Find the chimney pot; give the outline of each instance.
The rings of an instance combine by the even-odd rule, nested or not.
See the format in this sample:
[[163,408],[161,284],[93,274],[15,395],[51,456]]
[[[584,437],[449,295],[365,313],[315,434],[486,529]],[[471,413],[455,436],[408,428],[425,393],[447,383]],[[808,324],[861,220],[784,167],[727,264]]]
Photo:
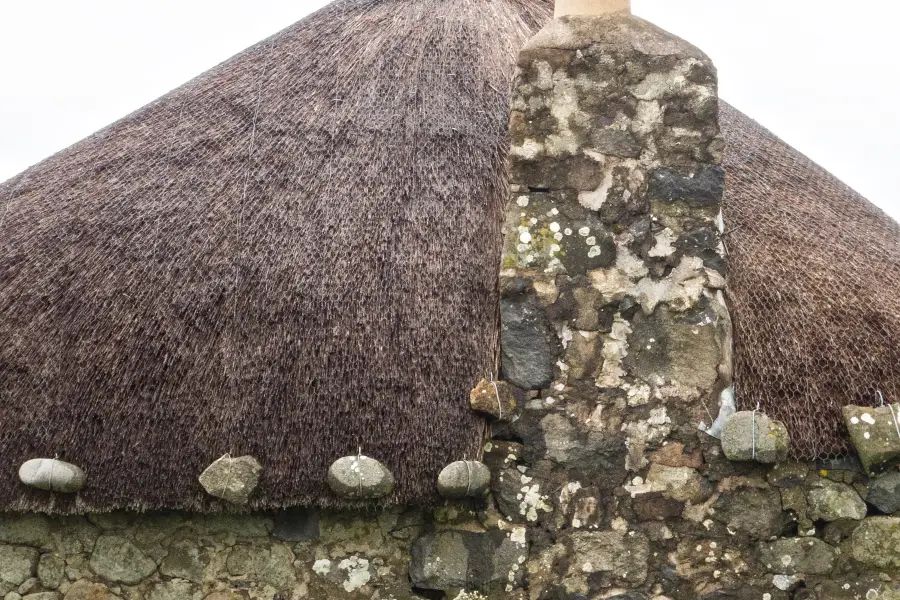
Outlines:
[[631,13],[631,0],[556,0],[555,7],[555,18],[571,15],[578,16],[589,16],[602,15],[614,13]]

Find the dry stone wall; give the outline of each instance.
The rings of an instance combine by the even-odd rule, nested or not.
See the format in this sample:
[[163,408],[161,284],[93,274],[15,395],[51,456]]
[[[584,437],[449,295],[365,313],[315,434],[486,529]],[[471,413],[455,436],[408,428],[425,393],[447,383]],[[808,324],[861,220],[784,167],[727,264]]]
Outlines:
[[[334,599],[697,600],[887,600],[900,598],[900,471],[869,475],[856,460],[828,463],[777,462],[778,453],[736,446],[730,452],[759,460],[729,462],[719,441],[699,428],[714,421],[730,383],[730,319],[724,298],[727,276],[720,212],[723,190],[715,69],[704,53],[637,18],[559,19],[537,35],[522,52],[511,102],[511,187],[501,279],[501,383],[482,383],[473,395],[473,407],[493,417],[482,460],[492,475],[486,496],[430,508],[375,508],[362,515],[301,509],[252,515],[116,514],[60,518],[8,515],[0,519],[0,596],[6,600]],[[769,426],[732,436],[738,446],[768,434]],[[766,422],[750,414],[748,426]]]

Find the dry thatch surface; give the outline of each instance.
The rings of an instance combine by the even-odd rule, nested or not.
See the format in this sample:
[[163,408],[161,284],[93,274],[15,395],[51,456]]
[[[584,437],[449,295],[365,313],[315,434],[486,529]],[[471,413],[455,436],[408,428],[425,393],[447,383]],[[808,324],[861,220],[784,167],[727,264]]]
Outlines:
[[[228,61],[165,97],[1,185],[0,194],[0,509],[65,512],[127,508],[216,509],[197,483],[199,472],[223,453],[255,455],[265,467],[254,507],[337,504],[324,485],[327,468],[337,457],[362,450],[390,467],[399,481],[393,502],[432,501],[436,475],[445,464],[475,453],[482,425],[466,408],[471,385],[493,369],[497,342],[497,288],[509,84],[519,47],[551,15],[551,0],[348,0],[336,3]],[[728,167],[727,240],[733,267],[731,302],[735,313],[737,389],[745,407],[760,401],[768,413],[789,423],[798,457],[845,451],[838,407],[849,402],[873,402],[876,387],[898,398],[898,226],[880,211],[738,112],[723,105]],[[90,481],[77,503],[18,486],[16,470],[25,459],[58,455],[87,469]]]
[[721,124],[727,142],[725,219],[731,272],[729,297],[735,326],[735,383],[740,407],[750,410],[759,402],[768,415],[785,422],[791,435],[793,454],[801,458],[834,457],[849,454],[849,441],[839,408],[848,404],[878,405],[878,389],[889,402],[900,402],[900,226],[879,209],[817,165],[734,108],[722,103]]
[[[166,508],[213,509],[196,477],[222,453],[254,455],[265,468],[253,507],[336,504],[324,485],[328,465],[338,457],[362,451],[386,463],[399,481],[393,502],[429,502],[442,466],[476,453],[483,426],[467,407],[469,389],[493,369],[497,343],[497,288],[509,85],[518,49],[551,13],[550,0],[351,0],[338,2],[239,55],[110,127],[0,185],[0,505],[5,510],[71,511]],[[17,468],[26,458],[56,456],[84,467],[90,478],[77,503],[26,489],[17,482]]]

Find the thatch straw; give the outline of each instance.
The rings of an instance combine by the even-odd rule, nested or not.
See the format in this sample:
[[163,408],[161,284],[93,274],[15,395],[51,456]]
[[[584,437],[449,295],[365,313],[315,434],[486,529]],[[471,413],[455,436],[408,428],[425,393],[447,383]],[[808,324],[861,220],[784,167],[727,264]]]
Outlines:
[[[265,469],[252,507],[336,504],[324,481],[331,461],[362,449],[388,466],[398,480],[393,502],[426,502],[436,498],[436,475],[451,461],[474,457],[483,427],[467,407],[469,390],[493,369],[497,343],[497,287],[509,86],[518,49],[553,10],[549,0],[351,0],[336,3],[235,57],[99,133],[0,186],[0,510],[72,511],[171,508],[205,510],[215,507],[196,479],[205,467],[224,453],[254,455]],[[16,471],[25,459],[56,456],[84,467],[89,480],[77,503],[18,485]]]
[[834,177],[744,115],[723,103],[720,120],[728,146],[725,162],[727,187],[724,211],[731,272],[729,293],[735,329],[735,381],[739,406],[753,410],[758,402],[769,416],[784,421],[790,431],[794,456],[805,458],[844,456],[851,450],[840,409],[847,404],[879,405],[878,390],[892,403],[900,399],[900,225]]
[[[265,469],[252,508],[339,504],[324,484],[330,462],[360,449],[386,464],[398,479],[392,502],[434,501],[436,477],[445,464],[475,455],[482,424],[467,408],[469,389],[493,369],[497,342],[497,289],[509,86],[519,47],[552,13],[550,0],[349,0],[339,2],[250,49],[150,105],[0,186],[0,510],[74,511],[160,508],[206,510],[220,507],[202,491],[196,476],[223,453],[255,455]],[[898,388],[897,224],[732,108],[723,107],[723,126],[729,145],[727,211],[736,333],[737,388],[746,406],[760,399],[769,415],[788,421],[798,456],[844,451],[837,406],[869,400],[876,386],[896,400]],[[22,487],[15,476],[22,461],[57,455],[86,469],[89,483],[76,502]]]

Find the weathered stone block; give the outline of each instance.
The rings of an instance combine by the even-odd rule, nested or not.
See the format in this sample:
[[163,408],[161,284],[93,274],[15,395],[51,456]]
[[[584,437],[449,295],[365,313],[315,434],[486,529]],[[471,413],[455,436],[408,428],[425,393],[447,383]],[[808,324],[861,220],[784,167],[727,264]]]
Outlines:
[[117,600],[120,598],[112,593],[105,585],[82,579],[73,583],[64,596],[64,600]]
[[156,571],[157,564],[126,538],[114,535],[106,535],[98,538],[89,562],[91,569],[98,575],[109,581],[134,585],[138,583]]
[[900,432],[897,427],[900,423],[900,405],[876,408],[853,406],[847,406],[843,408],[844,419],[854,446],[865,469],[871,473],[875,470],[885,468],[900,461]]
[[201,590],[195,585],[188,581],[177,579],[158,583],[152,586],[147,600],[201,600],[203,597]]
[[15,546],[0,546],[0,582],[5,582],[16,586],[20,585],[30,578],[35,575],[39,558],[38,552],[32,548]]
[[511,584],[517,587],[521,584],[524,573],[523,565],[528,553],[523,529],[522,538],[514,540],[512,536],[500,531],[481,533],[458,531],[447,531],[425,535],[417,539],[413,545],[409,573],[413,587],[434,590],[446,590],[454,588],[479,589],[488,589],[494,586]]
[[701,167],[693,171],[676,170],[669,168],[662,168],[654,170],[650,175],[650,181],[648,194],[651,201],[674,202],[684,202],[693,207],[699,207],[717,206],[721,201],[724,194],[725,172],[720,165]]
[[51,531],[49,519],[43,515],[30,514],[32,515],[10,515],[0,517],[0,542],[4,543],[30,546],[39,548],[48,546],[51,542]]
[[856,528],[851,537],[852,557],[861,564],[880,569],[900,569],[900,518],[892,517],[871,517],[864,520],[860,526]]
[[546,388],[552,382],[554,374],[554,359],[548,339],[548,329],[543,316],[539,309],[528,304],[520,298],[501,300],[501,376],[518,387],[529,390]]
[[160,563],[160,573],[164,576],[183,579],[203,584],[205,571],[211,560],[208,550],[200,547],[198,543],[189,539],[180,539],[171,544],[166,555]]
[[786,523],[786,518],[782,510],[781,499],[777,490],[748,487],[741,487],[736,489],[723,491],[713,504],[714,511],[711,518],[724,524],[730,532],[750,539],[765,540],[780,535]]
[[649,542],[645,535],[635,532],[604,531],[602,532],[579,532],[571,535],[572,554],[568,576],[575,579],[588,578],[602,581],[602,585],[621,585],[625,584],[638,585],[644,582],[648,574]]
[[813,484],[807,495],[809,519],[816,520],[834,521],[840,519],[850,519],[859,520],[864,518],[867,513],[867,508],[865,503],[859,495],[851,486],[825,479],[821,479]]
[[754,460],[761,463],[775,463],[786,459],[790,442],[787,430],[783,423],[770,419],[760,412],[744,411],[736,413],[727,419],[723,428],[721,440],[723,452],[728,459],[734,461],[747,461]]
[[250,496],[257,487],[262,468],[258,461],[251,456],[232,457],[226,454],[215,461],[200,475],[199,481],[209,495],[217,497],[238,505],[243,505],[247,503]]
[[882,476],[876,479],[871,482],[866,500],[882,512],[886,514],[892,514],[900,511],[900,473],[894,472]]
[[818,538],[796,538],[782,539],[769,544],[760,544],[759,549],[759,561],[772,573],[788,575],[800,574],[815,575],[823,575],[828,574],[833,570],[835,562],[835,549]]
[[252,579],[257,579],[269,584],[277,590],[286,590],[292,588],[296,581],[296,573],[293,566],[295,556],[288,547],[280,544],[268,546],[241,544],[232,548],[226,560],[226,568],[231,575]]
[[63,582],[65,575],[65,562],[63,558],[53,554],[48,553],[41,555],[37,570],[37,575],[42,586],[49,589],[56,589]]

